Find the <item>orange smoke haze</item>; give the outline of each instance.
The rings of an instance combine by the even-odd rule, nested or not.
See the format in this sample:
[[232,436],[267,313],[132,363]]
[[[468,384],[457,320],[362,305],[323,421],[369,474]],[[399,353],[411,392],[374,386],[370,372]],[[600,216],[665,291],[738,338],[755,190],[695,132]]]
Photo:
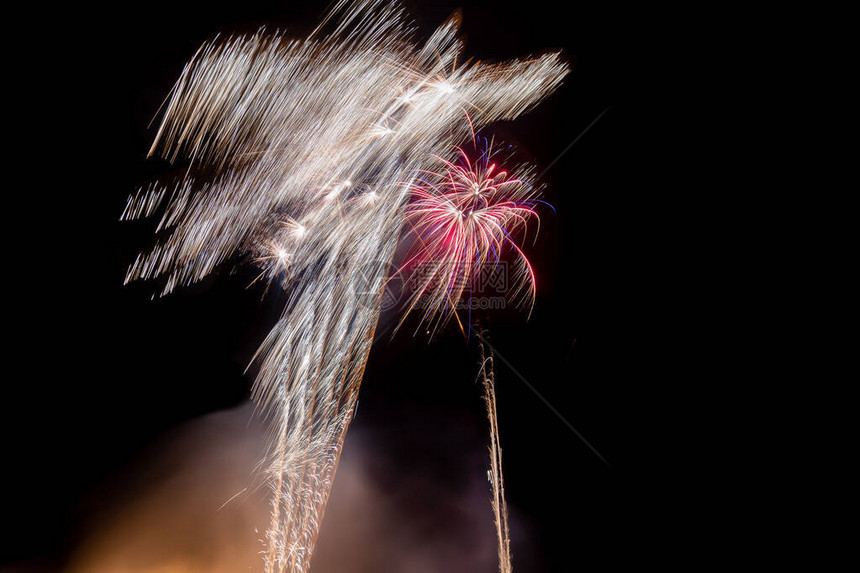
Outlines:
[[[127,472],[130,480],[144,483],[105,503],[108,508],[94,522],[71,559],[64,573],[235,573],[241,571],[262,571],[263,533],[268,522],[268,492],[254,472],[265,446],[265,430],[253,422],[249,405],[234,410],[215,413],[188,423],[164,440]],[[471,473],[460,491],[450,491],[422,477],[399,478],[394,460],[380,459],[357,426],[348,437],[313,561],[312,573],[382,573],[388,571],[416,573],[472,573],[497,571],[496,543],[489,503],[490,493],[486,477],[464,467],[464,473]]]

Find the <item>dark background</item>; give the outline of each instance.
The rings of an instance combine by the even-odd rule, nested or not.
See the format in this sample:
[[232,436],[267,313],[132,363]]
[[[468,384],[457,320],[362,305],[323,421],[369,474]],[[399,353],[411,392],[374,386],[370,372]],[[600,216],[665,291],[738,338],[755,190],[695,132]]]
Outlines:
[[[0,563],[36,559],[48,566],[59,565],[78,540],[89,515],[98,510],[99,492],[151,442],[181,422],[247,400],[252,379],[242,370],[277,313],[278,298],[245,288],[249,275],[221,276],[153,302],[149,285],[121,286],[124,270],[150,238],[151,226],[117,222],[129,191],[165,172],[165,164],[144,158],[155,131],[147,126],[189,57],[201,43],[219,31],[251,31],[262,25],[305,33],[326,5],[247,1],[224,8],[201,2],[131,4],[113,13],[70,7],[19,47],[25,55],[20,96],[26,108],[16,189],[25,202],[6,213],[11,231],[7,261],[15,271],[10,282],[8,334],[12,337],[3,397],[5,525]],[[652,484],[671,487],[656,458],[649,458],[649,430],[641,426],[646,405],[658,401],[660,371],[643,376],[639,346],[658,326],[640,321],[639,309],[655,286],[652,255],[638,245],[648,228],[641,220],[642,190],[635,184],[641,164],[631,151],[631,93],[647,93],[651,87],[632,81],[633,65],[654,57],[640,37],[630,35],[634,17],[617,8],[595,3],[534,1],[522,4],[443,1],[407,5],[426,34],[460,6],[469,57],[498,60],[561,47],[573,70],[559,91],[521,120],[488,130],[521,147],[541,168],[548,165],[604,111],[603,117],[545,174],[546,198],[558,212],[543,212],[541,238],[527,250],[538,276],[538,297],[532,317],[506,312],[484,317],[496,349],[609,463],[602,462],[505,364],[497,364],[499,412],[509,501],[537,532],[531,571],[603,570],[637,561],[643,547],[667,543],[648,523],[656,517],[641,508],[660,503]],[[430,472],[441,483],[457,477],[458,444],[442,430],[463,421],[484,432],[475,346],[451,329],[433,343],[420,336],[381,336],[370,356],[356,423],[373,436],[378,448],[410,471]]]

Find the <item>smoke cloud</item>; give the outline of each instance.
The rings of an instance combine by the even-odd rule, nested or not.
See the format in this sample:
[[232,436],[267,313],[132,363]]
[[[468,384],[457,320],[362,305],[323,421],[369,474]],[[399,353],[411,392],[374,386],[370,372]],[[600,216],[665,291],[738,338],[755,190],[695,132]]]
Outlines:
[[[231,573],[262,570],[263,535],[269,519],[268,493],[255,469],[265,449],[266,430],[254,421],[249,405],[237,409],[215,413],[186,424],[164,440],[128,472],[141,484],[124,493],[120,499],[106,501],[107,510],[94,524],[70,560],[66,573]],[[411,472],[401,477],[396,462],[379,453],[359,424],[348,437],[312,564],[313,573],[469,573],[497,571],[496,543],[489,503],[490,493],[485,476],[464,467],[464,486],[453,489]],[[476,456],[487,455],[478,448]]]

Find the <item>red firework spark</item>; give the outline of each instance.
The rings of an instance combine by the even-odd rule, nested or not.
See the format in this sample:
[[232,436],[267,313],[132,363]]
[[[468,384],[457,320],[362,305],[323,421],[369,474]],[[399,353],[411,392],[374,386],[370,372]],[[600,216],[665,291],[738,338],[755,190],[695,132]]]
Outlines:
[[455,162],[440,159],[442,167],[438,172],[424,171],[417,182],[411,184],[412,200],[407,208],[407,218],[417,237],[417,251],[402,268],[411,267],[421,269],[407,313],[419,306],[424,309],[424,321],[437,317],[443,323],[456,314],[458,304],[480,275],[482,268],[499,265],[505,252],[510,254],[511,264],[507,266],[507,291],[520,303],[533,302],[535,290],[535,276],[531,265],[518,244],[517,237],[524,235],[530,220],[540,223],[535,207],[537,202],[535,189],[523,179],[513,176],[493,159],[492,145],[483,140],[483,149],[479,149],[476,137],[474,159],[462,148],[457,148]]

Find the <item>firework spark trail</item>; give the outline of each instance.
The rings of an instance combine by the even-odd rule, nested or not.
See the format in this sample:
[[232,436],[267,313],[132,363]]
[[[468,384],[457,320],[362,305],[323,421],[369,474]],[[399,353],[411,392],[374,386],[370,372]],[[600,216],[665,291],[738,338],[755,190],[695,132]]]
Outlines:
[[500,573],[512,573],[512,558],[507,505],[505,497],[503,472],[502,471],[502,453],[498,426],[495,385],[493,353],[491,349],[488,355],[485,351],[483,334],[479,339],[479,345],[481,361],[481,376],[484,389],[483,397],[490,426],[490,468],[488,475],[493,494],[493,498],[491,503],[497,535],[499,566]]
[[446,21],[421,47],[413,42],[411,26],[400,8],[388,0],[340,1],[308,40],[293,40],[275,32],[216,39],[203,45],[185,67],[168,101],[151,151],[171,161],[186,160],[189,170],[177,185],[154,185],[131,196],[122,218],[133,219],[162,211],[157,245],[135,258],[125,280],[161,279],[163,294],[197,281],[223,266],[244,258],[262,266],[263,277],[282,286],[288,296],[283,313],[254,357],[259,369],[253,394],[259,406],[272,417],[272,446],[265,464],[273,490],[272,521],[266,536],[266,572],[307,572],[344,438],[354,412],[359,387],[379,314],[379,299],[405,218],[406,203],[421,173],[444,170],[444,157],[472,131],[462,118],[467,111],[475,125],[518,116],[555,89],[568,71],[558,54],[497,64],[456,65],[462,55],[458,15]]

